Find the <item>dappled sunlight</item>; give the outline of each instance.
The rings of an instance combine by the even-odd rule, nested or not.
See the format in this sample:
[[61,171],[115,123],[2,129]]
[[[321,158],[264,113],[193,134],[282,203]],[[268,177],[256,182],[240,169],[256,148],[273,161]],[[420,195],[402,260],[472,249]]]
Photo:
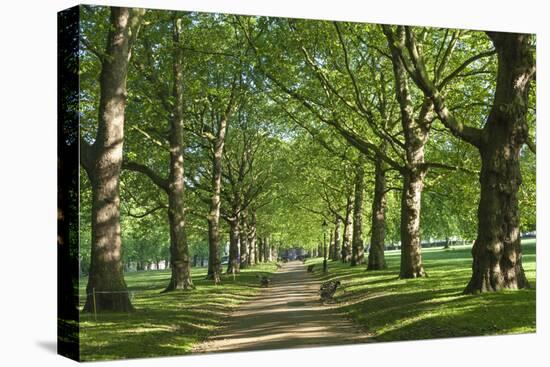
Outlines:
[[[471,262],[470,247],[450,251],[430,249],[425,255],[425,267],[430,277],[414,279],[398,279],[399,256],[387,256],[388,270],[367,272],[363,266],[352,267],[338,262],[329,262],[329,274],[322,274],[320,266],[312,275],[306,272],[302,263],[288,263],[274,276],[269,289],[259,288],[256,275],[276,270],[274,264],[244,270],[233,280],[232,276],[222,276],[222,286],[216,286],[204,279],[206,269],[200,268],[193,273],[196,291],[160,293],[170,278],[170,271],[158,271],[129,273],[125,275],[129,289],[135,293],[133,302],[138,310],[129,314],[108,313],[99,315],[97,323],[90,314],[81,314],[82,351],[88,360],[169,355],[178,354],[307,347],[368,342],[533,332],[535,328],[535,291],[531,289],[463,296],[462,292],[471,274]],[[335,294],[334,302],[322,304],[317,293],[320,281],[341,280],[341,285]],[[535,284],[534,244],[524,246],[524,268],[531,284]],[[321,259],[309,259],[307,264],[320,263]],[[81,291],[85,293],[83,281]]]
[[[237,276],[235,281],[222,278],[223,287],[215,286],[205,279],[206,269],[200,268],[193,272],[193,281],[197,287],[194,291],[160,293],[169,281],[171,274],[170,270],[126,273],[125,277],[129,290],[134,293],[133,304],[137,311],[128,314],[110,313],[99,314],[96,322],[92,314],[81,313],[81,352],[85,360],[115,359],[184,354],[189,352],[191,344],[198,342],[222,325],[224,320],[234,307],[254,297],[260,290],[257,283],[256,274],[275,271],[275,264],[263,264],[249,269]],[[81,303],[84,299],[86,279],[81,279]]]
[[[329,269],[330,275],[316,274],[322,279],[341,279],[342,283],[335,296],[335,302],[331,307],[350,314],[355,320],[373,332],[377,341],[405,340],[456,336],[489,335],[517,332],[533,332],[535,328],[535,293],[533,289],[514,291],[510,290],[494,293],[487,293],[476,295],[466,295],[462,294],[471,274],[471,255],[469,246],[460,246],[450,250],[430,249],[424,253],[425,267],[430,277],[415,279],[396,279],[399,268],[399,257],[388,256],[388,269],[380,272],[366,272],[362,269],[353,268],[352,272],[347,264],[331,263]],[[534,242],[527,242],[524,246],[524,268],[530,283],[535,284]],[[312,259],[307,263],[316,263],[319,259]]]
[[318,293],[320,282],[306,273],[303,265],[299,262],[291,262],[284,265],[282,269],[273,276],[270,288],[265,290],[254,302],[246,303],[233,313],[229,325],[207,341],[194,348],[194,352],[216,352],[254,350],[281,348],[294,348],[325,345],[346,344],[371,341],[371,334],[364,332],[360,332],[356,326],[344,317],[344,313],[329,305],[324,305],[320,302]]

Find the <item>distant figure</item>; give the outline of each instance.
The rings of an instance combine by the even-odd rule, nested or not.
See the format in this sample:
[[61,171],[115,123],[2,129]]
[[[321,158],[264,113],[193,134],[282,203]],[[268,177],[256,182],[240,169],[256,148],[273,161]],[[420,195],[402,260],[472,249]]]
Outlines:
[[334,295],[338,287],[342,283],[338,280],[334,281],[333,279],[333,281],[329,281],[322,284],[319,291],[320,297],[323,302],[327,302],[333,299],[333,295]]
[[307,272],[309,273],[312,273],[314,269],[315,264],[311,264],[313,265],[309,265],[307,268]]

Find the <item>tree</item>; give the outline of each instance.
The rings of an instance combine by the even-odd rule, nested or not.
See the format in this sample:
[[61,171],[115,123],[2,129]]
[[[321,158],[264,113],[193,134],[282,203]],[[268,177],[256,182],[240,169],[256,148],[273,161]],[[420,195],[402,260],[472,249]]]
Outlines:
[[[110,18],[111,28],[108,33],[106,50],[101,58],[100,92],[98,125],[95,140],[91,146],[83,136],[80,143],[81,164],[86,171],[91,183],[92,191],[92,240],[90,273],[86,290],[87,296],[84,311],[129,311],[133,309],[124,279],[121,258],[120,213],[119,178],[122,162],[122,156],[124,124],[124,116],[126,101],[126,82],[131,49],[136,38],[144,11],[135,9],[112,7]],[[93,293],[98,292],[94,300]]]
[[[498,65],[493,103],[485,124],[482,128],[470,126],[459,120],[447,106],[444,95],[441,90],[447,79],[438,84],[428,76],[413,30],[406,27],[406,57],[402,48],[394,48],[400,52],[400,56],[408,65],[409,74],[424,93],[433,103],[438,116],[444,125],[457,137],[478,148],[481,157],[480,188],[480,199],[478,209],[478,234],[472,250],[473,260],[471,279],[464,292],[471,293],[497,291],[504,289],[520,289],[528,286],[522,265],[518,193],[521,182],[520,159],[522,147],[527,143],[534,152],[534,145],[530,140],[527,121],[530,85],[536,70],[530,38],[528,34],[486,32],[497,53]],[[493,52],[489,51],[474,56],[463,63],[453,74],[457,74],[474,61]]]
[[[183,104],[183,89],[182,50],[180,46],[182,30],[182,21],[175,12],[171,20],[172,46],[172,69],[173,81],[170,94],[167,85],[163,83],[153,65],[153,57],[150,53],[152,47],[146,40],[145,44],[148,67],[145,75],[153,86],[160,102],[168,116],[169,171],[168,178],[164,178],[146,165],[134,161],[126,160],[123,168],[144,174],[159,188],[166,192],[168,199],[168,218],[170,226],[170,257],[171,279],[165,291],[186,290],[194,288],[191,276],[191,268],[185,224],[185,201],[184,145],[183,137],[184,127]],[[141,70],[146,70],[144,65]]]

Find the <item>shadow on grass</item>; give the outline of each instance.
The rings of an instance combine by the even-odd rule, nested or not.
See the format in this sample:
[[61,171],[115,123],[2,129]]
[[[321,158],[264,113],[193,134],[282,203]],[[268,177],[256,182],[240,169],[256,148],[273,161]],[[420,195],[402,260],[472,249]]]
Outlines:
[[[81,356],[84,361],[176,355],[188,354],[194,344],[203,340],[215,330],[223,325],[228,313],[240,304],[254,297],[260,291],[257,275],[273,272],[276,268],[274,264],[263,264],[242,271],[234,280],[232,276],[222,276],[222,285],[217,286],[205,278],[205,269],[197,269],[192,276],[197,289],[191,291],[160,293],[168,283],[171,271],[138,272],[125,274],[128,289],[134,293],[133,304],[137,311],[130,313],[106,313],[98,314],[97,322],[92,314],[81,312]],[[81,301],[85,300],[86,279],[80,283]]]
[[[462,293],[471,276],[471,261],[470,248],[465,246],[448,250],[438,249],[429,249],[423,253],[424,264],[429,277],[425,278],[399,280],[397,276],[399,269],[399,254],[392,253],[387,257],[388,269],[380,271],[366,271],[364,265],[351,268],[348,264],[329,262],[329,274],[322,274],[320,266],[313,275],[322,280],[331,280],[338,279],[343,283],[335,295],[335,307],[348,314],[353,319],[373,333],[378,341],[408,340],[464,336],[535,332],[536,328],[536,319],[535,242],[531,241],[523,245],[523,264],[532,289],[473,295],[466,295]],[[307,264],[322,264],[322,259],[310,259]]]

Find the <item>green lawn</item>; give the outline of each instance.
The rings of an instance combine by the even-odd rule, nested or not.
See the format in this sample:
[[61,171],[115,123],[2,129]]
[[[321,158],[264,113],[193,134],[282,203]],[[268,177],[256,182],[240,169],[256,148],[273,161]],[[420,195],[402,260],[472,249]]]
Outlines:
[[[130,291],[134,293],[133,304],[137,309],[135,313],[124,314],[100,314],[95,322],[93,315],[81,313],[81,357],[84,361],[176,355],[188,353],[193,345],[221,326],[224,318],[231,309],[259,292],[259,284],[256,274],[273,272],[276,268],[274,263],[258,265],[242,271],[234,281],[232,276],[222,276],[222,286],[214,286],[211,281],[204,280],[207,268],[193,268],[193,280],[197,290],[186,292],[160,293],[168,283],[171,271],[158,271],[126,273],[125,278]],[[88,279],[83,278],[80,285],[81,300],[85,301],[85,287]]]
[[317,263],[315,275],[324,279],[341,279],[342,285],[334,296],[337,306],[346,312],[363,327],[374,334],[376,341],[389,341],[516,333],[536,332],[535,251],[535,240],[523,241],[523,264],[531,289],[474,295],[461,294],[471,276],[471,263],[470,246],[455,247],[447,250],[439,249],[423,249],[423,258],[426,271],[430,277],[407,280],[396,279],[399,269],[399,251],[387,251],[388,270],[371,272],[365,271],[365,266],[350,268],[349,265],[329,261],[329,275],[321,275],[322,259],[310,259],[307,264]]

